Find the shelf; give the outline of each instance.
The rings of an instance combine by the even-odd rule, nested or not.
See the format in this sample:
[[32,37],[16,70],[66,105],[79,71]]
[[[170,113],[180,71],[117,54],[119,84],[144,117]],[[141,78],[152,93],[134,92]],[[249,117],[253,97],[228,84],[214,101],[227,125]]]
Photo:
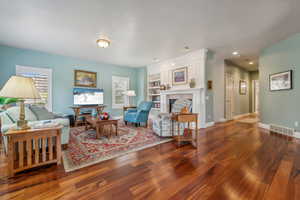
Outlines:
[[160,96],[160,94],[149,94],[149,96]]
[[157,87],[148,87],[148,89],[160,89],[160,86],[155,86]]
[[149,82],[157,82],[161,80],[159,79],[155,79],[153,80],[149,80]]

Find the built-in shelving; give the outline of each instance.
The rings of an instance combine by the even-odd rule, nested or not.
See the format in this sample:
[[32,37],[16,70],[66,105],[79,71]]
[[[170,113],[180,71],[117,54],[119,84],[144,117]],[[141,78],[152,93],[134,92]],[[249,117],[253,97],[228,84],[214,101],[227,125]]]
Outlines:
[[153,102],[153,109],[160,110],[160,77],[160,73],[156,73],[158,74],[152,74],[148,76],[148,96],[149,100]]

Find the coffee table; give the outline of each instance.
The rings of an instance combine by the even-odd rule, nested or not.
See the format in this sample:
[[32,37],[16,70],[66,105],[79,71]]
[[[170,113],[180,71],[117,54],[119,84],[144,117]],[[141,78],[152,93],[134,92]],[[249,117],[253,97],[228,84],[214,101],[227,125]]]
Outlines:
[[[117,137],[118,135],[118,120],[116,119],[100,120],[102,119],[91,117],[90,116],[86,118],[87,123],[91,125],[92,127],[96,129],[96,138],[99,139],[100,139],[101,136],[105,134],[104,131],[105,126],[110,126],[109,134],[110,138],[112,134],[112,126],[116,127],[115,128],[115,133]],[[86,127],[87,129],[87,126]]]

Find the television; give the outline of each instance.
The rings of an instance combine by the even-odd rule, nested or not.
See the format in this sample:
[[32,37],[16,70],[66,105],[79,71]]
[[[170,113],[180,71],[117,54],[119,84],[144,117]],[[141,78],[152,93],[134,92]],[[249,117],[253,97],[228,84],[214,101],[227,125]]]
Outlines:
[[81,88],[75,88],[74,87],[73,92],[74,105],[98,105],[103,104],[103,89],[99,89]]

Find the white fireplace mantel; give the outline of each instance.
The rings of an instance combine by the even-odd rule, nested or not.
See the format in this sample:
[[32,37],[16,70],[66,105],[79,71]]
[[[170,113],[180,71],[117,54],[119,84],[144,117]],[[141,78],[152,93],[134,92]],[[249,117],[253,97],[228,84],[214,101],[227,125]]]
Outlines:
[[206,113],[205,106],[205,92],[204,88],[189,88],[187,89],[167,90],[161,91],[160,96],[160,103],[161,107],[160,111],[164,113],[170,112],[169,111],[169,100],[168,96],[175,95],[192,95],[192,105],[193,113],[197,113],[198,115],[198,125],[201,129],[206,127],[205,117]]

